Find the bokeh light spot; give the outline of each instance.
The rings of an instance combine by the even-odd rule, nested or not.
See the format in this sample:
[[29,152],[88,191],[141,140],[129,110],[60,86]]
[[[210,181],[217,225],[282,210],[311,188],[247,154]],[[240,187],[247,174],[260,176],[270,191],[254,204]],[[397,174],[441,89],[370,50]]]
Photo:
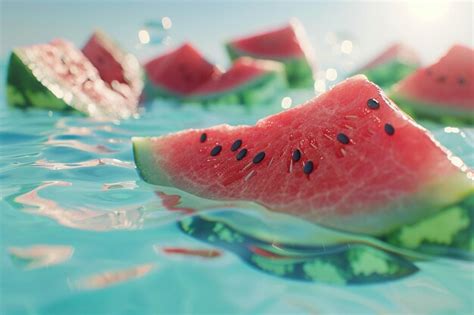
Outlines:
[[328,68],[326,71],[326,79],[330,81],[334,81],[336,80],[338,75],[336,69],[332,68]]
[[289,97],[287,96],[283,98],[281,102],[281,106],[282,108],[287,109],[291,107],[292,105],[292,99]]
[[144,29],[140,29],[138,33],[138,37],[141,44],[148,44],[150,41],[150,35],[148,31]]

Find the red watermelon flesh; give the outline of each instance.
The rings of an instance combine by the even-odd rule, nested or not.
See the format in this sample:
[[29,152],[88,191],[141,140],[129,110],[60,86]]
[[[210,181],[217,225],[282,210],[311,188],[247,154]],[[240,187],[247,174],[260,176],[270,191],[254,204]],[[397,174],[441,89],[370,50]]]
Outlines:
[[437,107],[456,112],[463,112],[472,115],[474,110],[474,49],[460,45],[455,45],[438,61],[434,64],[425,68],[421,68],[398,84],[394,92],[394,96],[401,101],[407,101],[413,105],[424,105],[428,106],[432,105],[435,112]]
[[256,60],[251,58],[241,57],[235,61],[230,69],[199,87],[191,93],[193,96],[200,95],[206,95],[226,92],[227,91],[233,90],[241,86],[246,85],[264,76],[275,72],[282,71],[282,67],[281,64],[275,62],[262,60]]
[[72,107],[91,116],[102,119],[109,119],[126,118],[136,113],[138,104],[126,98],[109,88],[108,84],[101,79],[96,69],[81,52],[68,42],[58,39],[46,44],[36,45],[22,48],[18,48],[13,51],[9,67],[8,85],[23,95],[24,102],[12,105],[24,107],[32,106],[55,109],[63,109],[68,106]]
[[374,68],[378,66],[389,62],[393,60],[401,60],[407,63],[416,65],[420,63],[419,57],[414,50],[407,46],[403,44],[399,43],[395,43],[389,47],[374,59],[361,68],[360,72],[361,71],[368,69]]
[[463,163],[434,140],[429,132],[419,126],[392,103],[378,87],[366,80],[365,76],[356,76],[341,83],[326,93],[300,106],[261,120],[254,126],[233,126],[222,125],[202,130],[187,130],[162,137],[133,139],[135,160],[143,180],[153,184],[174,186],[203,197],[224,200],[245,200],[257,202],[272,210],[302,217],[314,222],[349,231],[371,234],[382,234],[405,224],[414,222],[460,200],[473,191],[472,173],[468,174]]
[[298,38],[297,31],[294,25],[290,24],[283,27],[272,30],[247,37],[234,40],[228,44],[232,45],[235,48],[250,55],[257,56],[264,58],[273,59],[298,58],[305,57],[305,50]]
[[186,96],[201,85],[220,73],[217,67],[206,60],[192,45],[186,43],[175,50],[151,60],[144,66],[149,79],[154,86],[167,92],[179,96]]
[[84,54],[98,70],[101,78],[115,89],[125,95],[131,97],[140,95],[143,85],[142,74],[138,60],[131,54],[125,52],[110,38],[103,31],[95,31],[82,50]]

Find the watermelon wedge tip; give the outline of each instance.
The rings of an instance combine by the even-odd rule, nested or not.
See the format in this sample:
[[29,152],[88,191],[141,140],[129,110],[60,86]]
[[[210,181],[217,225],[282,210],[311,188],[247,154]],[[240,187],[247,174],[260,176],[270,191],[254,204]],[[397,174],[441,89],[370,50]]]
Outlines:
[[111,86],[112,89],[129,98],[135,98],[137,102],[143,88],[143,72],[139,62],[134,55],[125,51],[109,36],[103,30],[96,30],[89,39],[82,49],[83,53],[97,69],[102,79]]

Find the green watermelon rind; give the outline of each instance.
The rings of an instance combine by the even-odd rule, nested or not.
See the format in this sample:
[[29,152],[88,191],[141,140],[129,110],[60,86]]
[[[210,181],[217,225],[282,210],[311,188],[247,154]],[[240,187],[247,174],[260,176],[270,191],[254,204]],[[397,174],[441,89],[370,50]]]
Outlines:
[[391,90],[390,97],[395,103],[414,119],[419,120],[428,120],[447,125],[456,125],[460,126],[465,125],[474,125],[474,116],[470,110],[465,110],[454,108],[448,104],[440,104],[418,101],[410,97],[402,95],[402,94],[396,91],[396,88]]
[[304,88],[313,87],[314,83],[313,73],[313,69],[310,63],[304,55],[299,58],[289,57],[291,58],[272,58],[268,56],[260,56],[241,51],[232,45],[232,43],[226,43],[225,47],[228,54],[231,60],[234,60],[240,57],[245,56],[251,57],[257,59],[268,59],[275,60],[281,62],[284,66],[289,87],[294,88]]
[[415,64],[409,63],[397,60],[393,60],[371,68],[359,70],[359,73],[363,74],[371,81],[375,83],[384,89],[389,87],[403,79],[419,67]]
[[7,101],[9,105],[16,107],[23,108],[34,107],[53,110],[58,110],[62,111],[67,110],[75,110],[71,106],[62,99],[53,94],[49,87],[53,83],[46,80],[40,81],[34,74],[28,63],[24,61],[26,59],[20,49],[15,49],[10,56],[9,64],[7,72]]
[[158,183],[163,186],[173,186],[171,182],[164,172],[162,172],[160,168],[155,168],[155,158],[151,141],[147,138],[139,137],[133,137],[132,140],[133,152],[137,169],[141,178],[143,178],[145,182],[152,183]]
[[205,104],[227,104],[232,103],[237,104],[248,105],[266,103],[276,97],[281,91],[286,89],[287,83],[283,73],[275,71],[272,71],[254,78],[242,84],[231,90],[210,94],[194,95],[185,99],[186,102],[195,102]]

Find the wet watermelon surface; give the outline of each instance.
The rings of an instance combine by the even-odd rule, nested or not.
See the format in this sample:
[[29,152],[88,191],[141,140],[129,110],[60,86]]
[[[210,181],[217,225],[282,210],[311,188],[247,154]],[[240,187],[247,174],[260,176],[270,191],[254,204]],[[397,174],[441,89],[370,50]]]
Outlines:
[[[130,140],[132,136],[154,136],[191,127],[204,128],[221,123],[253,124],[261,117],[283,110],[280,105],[257,107],[252,111],[236,106],[211,110],[194,106],[177,108],[162,101],[154,104],[141,118],[117,123],[98,123],[86,118],[62,115],[45,111],[8,109],[2,100],[0,139],[2,154],[0,162],[1,221],[2,309],[9,314],[32,312],[40,314],[69,313],[85,314],[93,310],[97,313],[208,313],[276,313],[349,313],[468,313],[473,308],[470,289],[474,280],[472,263],[449,252],[433,251],[420,258],[420,252],[403,250],[378,239],[350,236],[316,226],[294,218],[274,216],[251,204],[213,202],[191,196],[177,189],[159,189],[140,180],[134,167]],[[474,166],[474,129],[427,125],[441,141],[470,166]],[[310,93],[294,92],[288,95],[295,104],[310,97]],[[6,94],[1,83],[1,100]]]

